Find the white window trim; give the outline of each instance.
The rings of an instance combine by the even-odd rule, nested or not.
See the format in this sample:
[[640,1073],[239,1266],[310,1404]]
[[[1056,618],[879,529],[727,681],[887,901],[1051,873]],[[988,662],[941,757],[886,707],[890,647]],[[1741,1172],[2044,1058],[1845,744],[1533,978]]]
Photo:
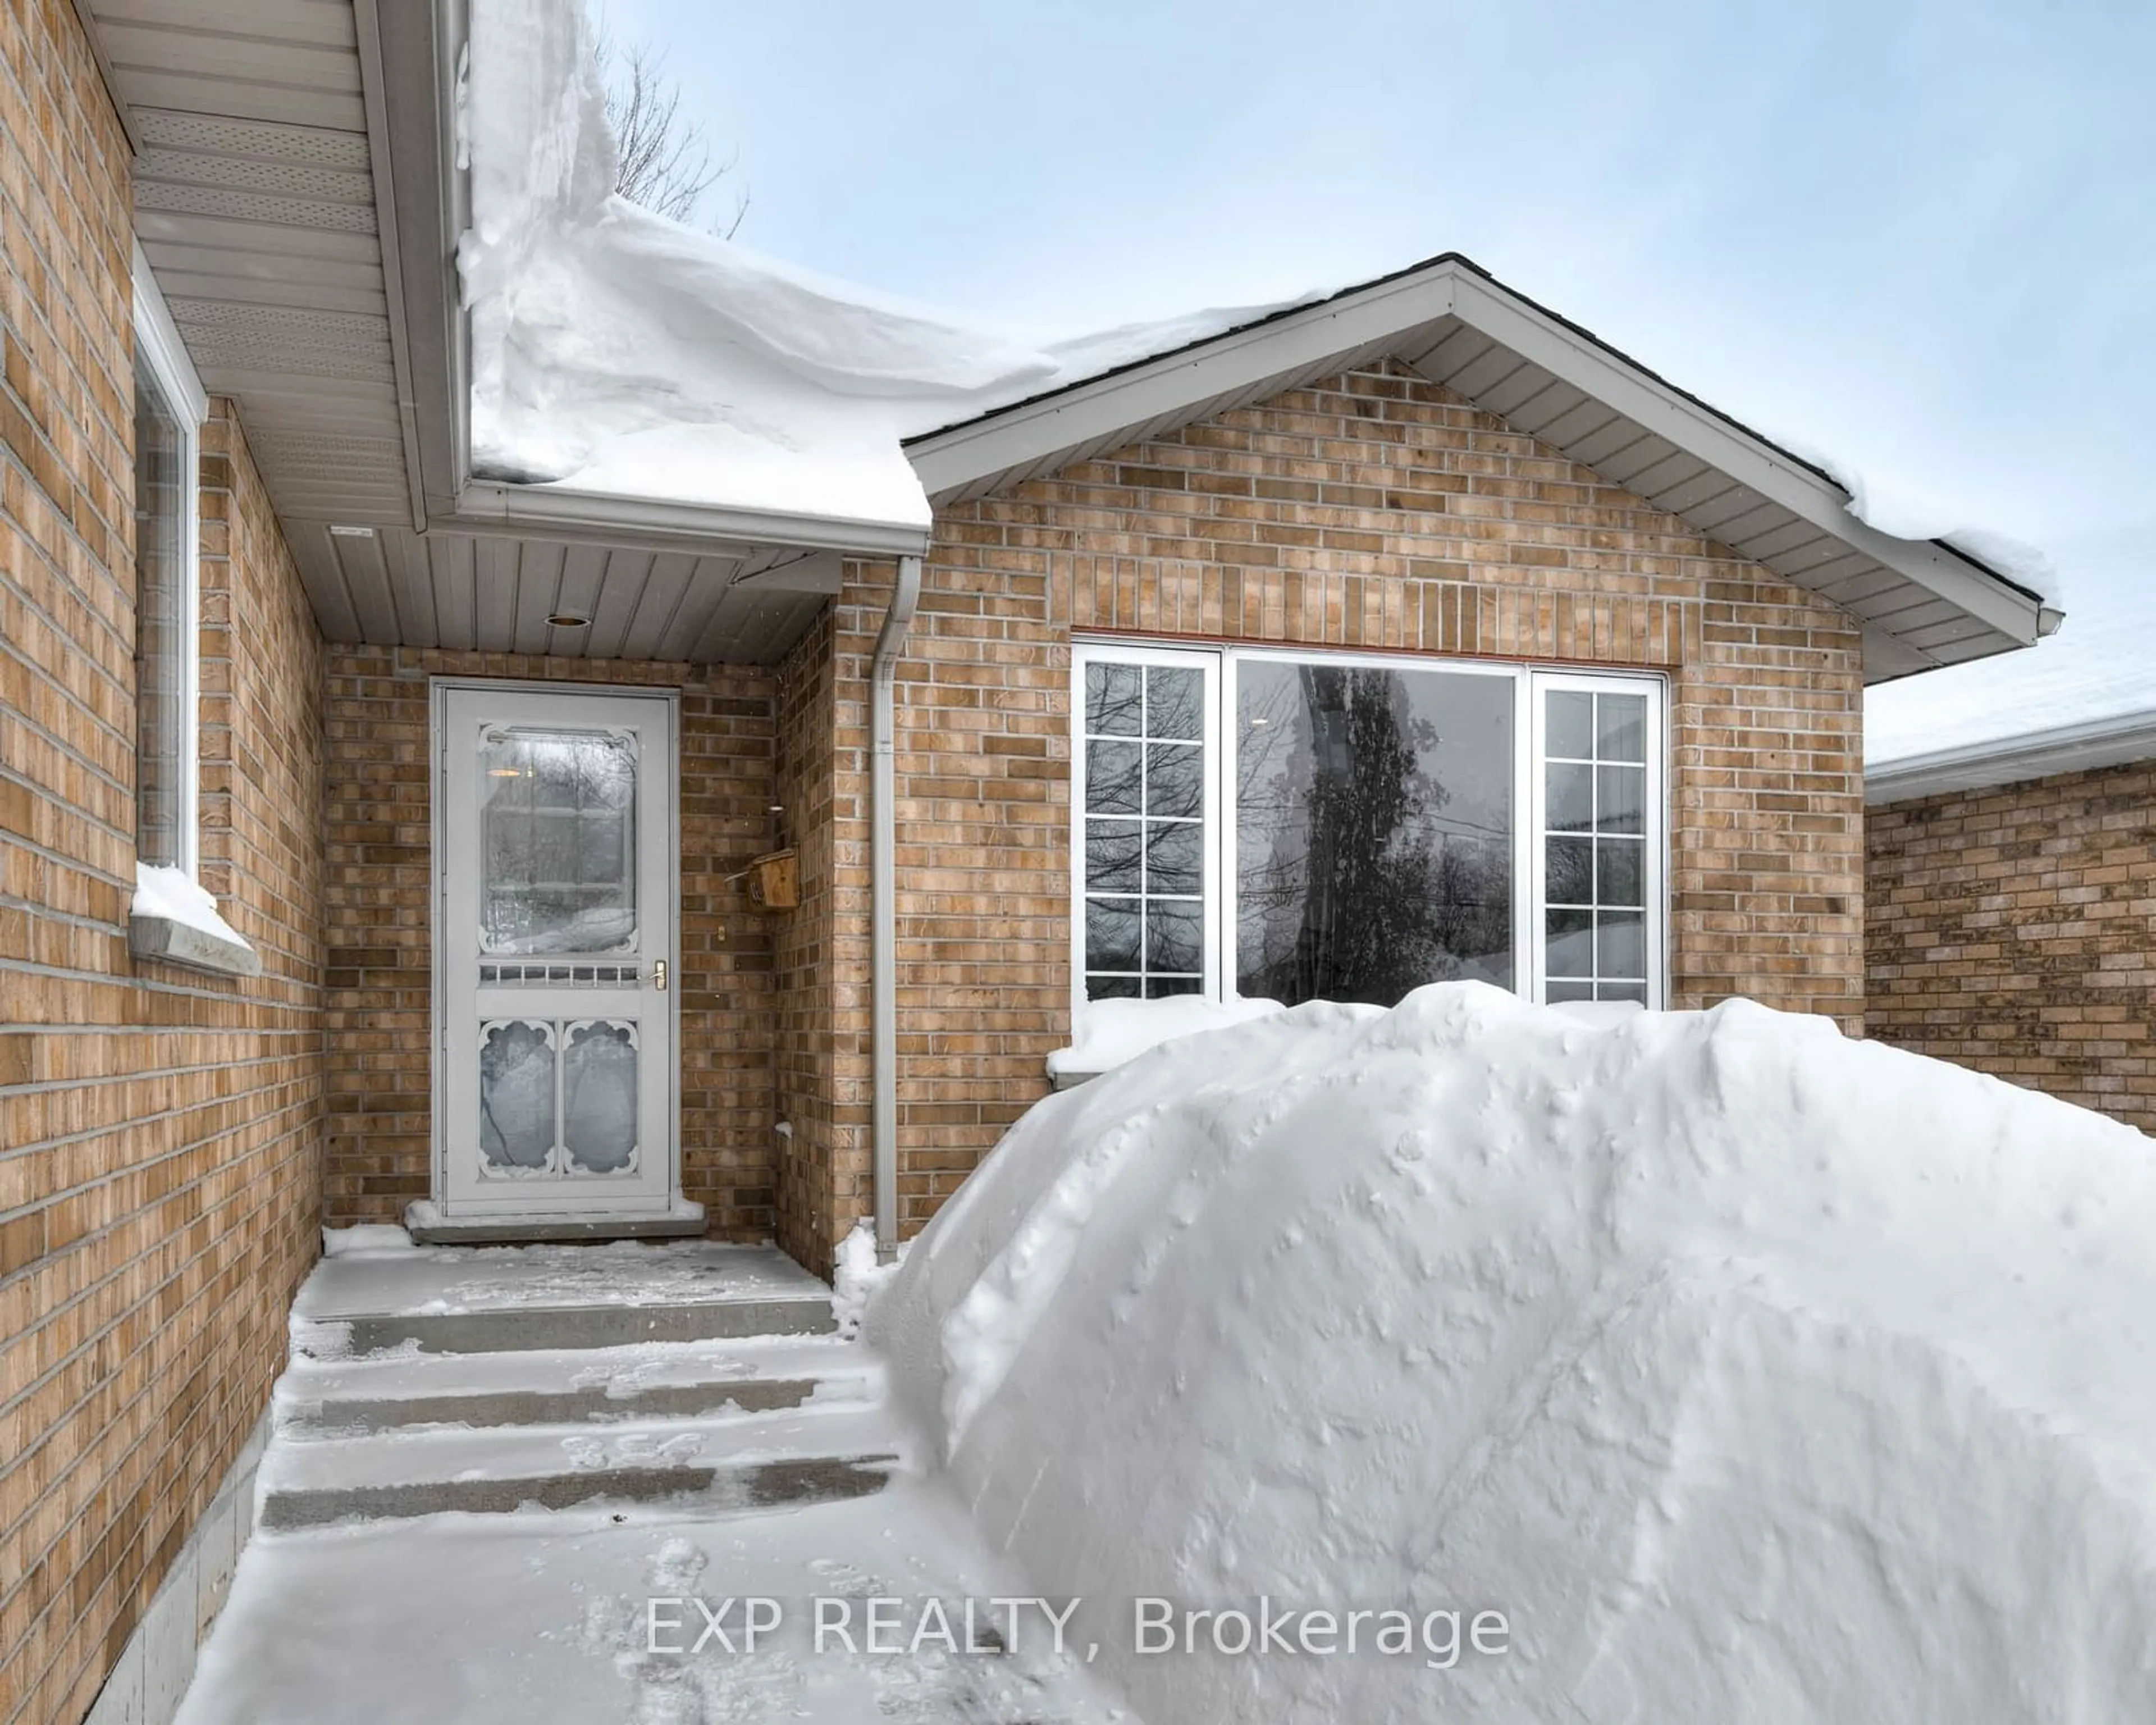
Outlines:
[[1074,1030],[1087,1006],[1085,952],[1085,711],[1086,667],[1094,663],[1170,665],[1203,670],[1206,678],[1204,814],[1209,839],[1204,851],[1204,999],[1237,1002],[1231,946],[1236,921],[1234,825],[1223,805],[1229,772],[1224,755],[1237,696],[1237,665],[1263,659],[1357,667],[1408,668],[1507,678],[1514,684],[1514,915],[1516,989],[1538,1004],[1547,999],[1547,956],[1544,735],[1545,691],[1569,689],[1640,693],[1648,702],[1646,878],[1644,888],[1648,1007],[1660,1009],[1668,1001],[1668,680],[1660,674],[1625,670],[1599,670],[1509,661],[1231,643],[1186,646],[1091,636],[1074,641],[1070,678],[1071,794],[1070,812],[1070,998]]
[[202,429],[207,419],[208,398],[139,242],[132,258],[132,326],[137,355],[180,424],[183,485],[180,541],[180,764],[177,858],[172,865],[150,865],[137,855],[136,886],[129,912],[129,945],[136,955],[223,975],[249,977],[261,973],[260,954],[224,921],[213,900],[200,886],[200,465]]
[[[1084,923],[1086,817],[1082,776],[1085,757],[1086,670],[1093,662],[1172,666],[1200,670],[1204,689],[1201,747],[1204,762],[1200,819],[1208,839],[1202,850],[1201,903],[1210,909],[1232,886],[1222,866],[1227,854],[1221,832],[1219,776],[1213,769],[1219,749],[1224,670],[1221,655],[1215,650],[1095,642],[1076,644],[1073,651],[1071,725],[1074,744],[1071,822],[1072,992],[1074,1016],[1085,1004]],[[1232,986],[1224,972],[1224,923],[1219,917],[1209,914],[1202,916],[1202,999],[1219,1000]]]
[[208,398],[139,242],[133,248],[133,326],[136,351],[181,422],[185,498],[181,530],[181,672],[180,805],[177,867],[191,881],[199,879],[200,518],[199,489],[201,430],[207,418]]
[[1550,691],[1636,693],[1646,697],[1649,732],[1645,755],[1645,965],[1649,1009],[1662,1009],[1668,999],[1668,911],[1666,884],[1670,838],[1667,782],[1666,680],[1659,675],[1620,671],[1600,672],[1532,668],[1521,680],[1531,689],[1529,747],[1522,752],[1528,778],[1528,798],[1519,805],[1530,812],[1532,834],[1529,874],[1531,990],[1527,996],[1538,1003],[1547,1002],[1547,843],[1546,809],[1548,776],[1542,769],[1546,757],[1547,702],[1539,697]]

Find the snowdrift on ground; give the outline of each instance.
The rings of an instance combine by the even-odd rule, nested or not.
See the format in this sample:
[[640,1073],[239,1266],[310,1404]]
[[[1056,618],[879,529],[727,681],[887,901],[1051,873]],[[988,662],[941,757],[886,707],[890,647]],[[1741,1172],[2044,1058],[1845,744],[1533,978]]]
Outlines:
[[991,1543],[1014,1553],[1039,1588],[1106,1603],[1158,1596],[1189,1606],[1502,1609],[1510,1651],[1431,1671],[1420,1657],[1137,1654],[1113,1604],[1099,1660],[1150,1720],[1701,1722],[2119,1721],[2156,1716],[2156,1145],[2090,1112],[1748,1004],[1587,1022],[1473,983],[1421,989],[1394,1010],[1317,1004],[1168,1045],[1029,1113],[923,1235],[868,1317]]

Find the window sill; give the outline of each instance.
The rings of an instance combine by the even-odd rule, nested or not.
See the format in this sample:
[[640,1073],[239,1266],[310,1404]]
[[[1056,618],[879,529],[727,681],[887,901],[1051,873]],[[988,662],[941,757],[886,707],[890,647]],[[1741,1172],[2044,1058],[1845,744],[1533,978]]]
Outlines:
[[250,978],[262,973],[260,954],[242,938],[215,933],[187,922],[162,915],[131,915],[129,921],[129,946],[133,955],[213,973]]

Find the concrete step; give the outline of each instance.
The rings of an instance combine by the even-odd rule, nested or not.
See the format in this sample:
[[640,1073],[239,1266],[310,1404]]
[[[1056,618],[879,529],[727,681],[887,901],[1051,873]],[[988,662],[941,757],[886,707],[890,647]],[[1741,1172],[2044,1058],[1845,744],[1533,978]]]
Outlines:
[[805,1297],[717,1300],[684,1305],[535,1306],[459,1312],[359,1314],[295,1330],[295,1349],[320,1358],[368,1354],[413,1348],[423,1353],[470,1354],[543,1350],[605,1348],[640,1343],[682,1343],[771,1336],[829,1333],[834,1327],[829,1295]]
[[331,1359],[397,1351],[462,1354],[612,1348],[641,1343],[684,1343],[751,1337],[827,1333],[834,1327],[828,1287],[774,1250],[698,1240],[665,1245],[358,1250],[332,1255],[309,1278],[293,1308],[292,1342],[297,1357]]
[[515,1479],[418,1481],[403,1485],[332,1487],[275,1492],[264,1498],[259,1525],[273,1531],[451,1512],[514,1512],[532,1504],[551,1511],[607,1503],[682,1502],[716,1518],[767,1509],[841,1501],[883,1490],[898,1459],[894,1454],[855,1456],[779,1458],[723,1467],[594,1469]]
[[448,1512],[508,1512],[531,1504],[552,1510],[613,1502],[675,1502],[716,1517],[860,1497],[879,1491],[904,1463],[886,1412],[870,1408],[856,1412],[750,1417],[726,1422],[644,1422],[631,1426],[560,1426],[377,1433],[273,1444],[261,1471],[261,1525],[276,1530]]
[[449,1425],[500,1427],[716,1420],[810,1406],[820,1410],[868,1404],[884,1393],[883,1370],[873,1358],[829,1337],[721,1343],[644,1344],[609,1348],[361,1358],[341,1361],[295,1360],[275,1390],[279,1431],[295,1440]]
[[654,1388],[625,1397],[611,1397],[607,1390],[473,1392],[407,1399],[367,1399],[353,1397],[333,1398],[299,1408],[285,1429],[296,1437],[387,1430],[433,1425],[492,1427],[670,1419],[698,1420],[799,1408],[818,1391],[816,1379],[798,1378]]

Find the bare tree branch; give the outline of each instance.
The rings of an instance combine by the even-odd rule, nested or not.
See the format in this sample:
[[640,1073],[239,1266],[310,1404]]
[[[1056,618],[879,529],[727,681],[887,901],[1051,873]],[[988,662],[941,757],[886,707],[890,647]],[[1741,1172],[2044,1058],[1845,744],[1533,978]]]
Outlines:
[[[737,165],[734,157],[716,162],[701,122],[681,116],[680,85],[664,72],[664,56],[639,44],[618,53],[611,35],[600,34],[596,52],[607,92],[607,113],[619,148],[615,189],[619,195],[658,213],[684,223],[695,221],[708,191]],[[741,226],[750,202],[745,187],[737,193],[730,219],[706,224],[722,238],[732,238]]]

